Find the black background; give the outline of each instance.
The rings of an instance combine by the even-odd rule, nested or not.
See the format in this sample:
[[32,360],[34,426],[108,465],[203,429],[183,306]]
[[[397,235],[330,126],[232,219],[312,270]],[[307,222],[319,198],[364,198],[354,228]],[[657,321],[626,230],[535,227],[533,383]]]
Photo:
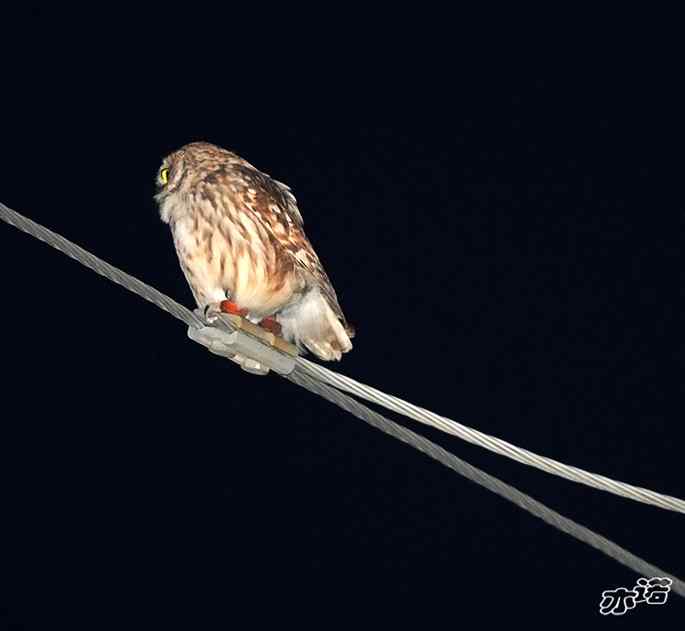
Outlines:
[[[230,148],[294,189],[312,240],[357,331],[354,350],[334,369],[535,452],[623,481],[684,498],[679,382],[681,261],[681,191],[666,192],[682,175],[681,111],[671,88],[678,81],[642,55],[645,42],[608,43],[602,55],[580,58],[578,42],[562,63],[544,63],[548,48],[533,50],[537,63],[513,62],[514,46],[490,33],[472,45],[459,46],[457,34],[429,25],[356,24],[303,29],[307,38],[277,20],[267,28],[236,19],[225,27],[206,14],[139,28],[109,16],[36,12],[16,24],[21,36],[5,50],[0,196],[2,201],[191,307],[193,303],[152,197],[161,157],[189,141],[206,140]],[[425,620],[547,623],[564,619],[597,621],[601,590],[635,584],[635,573],[283,379],[253,377],[191,342],[180,322],[5,224],[0,225],[2,290],[2,517],[0,619],[12,628],[233,628],[245,616],[295,625],[377,613],[385,619],[423,609]],[[685,576],[682,516],[561,480],[402,420],[456,454],[675,575]],[[625,617],[641,624],[657,624],[683,616],[683,600],[673,594],[662,609],[643,605]]]

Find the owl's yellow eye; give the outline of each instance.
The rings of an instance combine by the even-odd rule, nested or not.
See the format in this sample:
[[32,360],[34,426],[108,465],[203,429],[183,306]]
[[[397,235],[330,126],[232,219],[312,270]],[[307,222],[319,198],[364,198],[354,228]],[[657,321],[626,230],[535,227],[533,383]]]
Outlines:
[[165,167],[160,170],[159,177],[162,184],[165,185],[168,183],[168,178],[169,168]]

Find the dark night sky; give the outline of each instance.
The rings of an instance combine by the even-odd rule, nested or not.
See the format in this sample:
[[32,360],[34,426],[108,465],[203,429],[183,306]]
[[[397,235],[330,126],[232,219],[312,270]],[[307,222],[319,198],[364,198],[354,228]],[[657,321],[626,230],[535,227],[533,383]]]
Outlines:
[[[669,197],[662,181],[682,160],[682,141],[668,79],[654,75],[650,66],[607,52],[606,66],[574,59],[521,71],[503,67],[508,48],[467,60],[447,39],[422,47],[428,61],[377,42],[366,54],[323,53],[324,33],[286,58],[274,42],[254,56],[242,47],[184,40],[176,47],[146,42],[147,50],[134,54],[142,34],[101,26],[67,33],[43,12],[23,23],[31,29],[8,60],[3,103],[0,200],[192,307],[168,232],[153,202],[155,174],[163,155],[192,140],[207,140],[231,149],[294,189],[310,236],[357,331],[355,348],[335,370],[528,449],[613,478],[684,498],[680,372],[680,232],[674,229],[682,192]],[[460,626],[464,620],[542,623],[561,618],[596,622],[601,590],[635,584],[635,573],[283,379],[253,377],[191,342],[180,322],[11,227],[0,223],[0,265],[4,281],[1,451],[3,536],[0,551],[0,618],[16,628],[139,628],[228,628],[244,615],[300,622],[373,612],[404,614],[418,605]],[[614,497],[527,468],[413,423],[402,421],[459,456],[672,573],[684,577],[683,516]],[[683,600],[673,595],[664,608],[642,606],[627,615],[637,622],[657,625],[684,615]]]

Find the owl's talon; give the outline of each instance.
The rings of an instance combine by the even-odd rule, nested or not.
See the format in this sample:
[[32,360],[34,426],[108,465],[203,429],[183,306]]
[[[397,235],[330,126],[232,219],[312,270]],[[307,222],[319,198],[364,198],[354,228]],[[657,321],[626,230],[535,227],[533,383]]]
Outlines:
[[266,317],[261,320],[258,324],[260,327],[280,337],[282,328],[279,322],[275,318],[271,317]]
[[204,306],[204,318],[207,323],[212,324],[216,322],[222,312],[220,307],[220,303],[212,303]]

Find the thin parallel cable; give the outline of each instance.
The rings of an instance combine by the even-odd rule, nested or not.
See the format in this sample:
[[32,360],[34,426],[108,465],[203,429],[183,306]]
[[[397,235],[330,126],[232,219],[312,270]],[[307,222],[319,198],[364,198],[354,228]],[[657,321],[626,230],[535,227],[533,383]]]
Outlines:
[[595,532],[554,511],[528,495],[471,465],[420,435],[386,418],[336,389],[320,382],[298,366],[294,372],[285,377],[289,380],[338,406],[366,423],[420,451],[466,478],[484,487],[541,519],[552,526],[585,543],[605,554],[639,574],[648,577],[669,577],[673,582],[670,589],[685,598],[685,582],[671,574],[655,566]]
[[425,424],[522,463],[576,482],[630,499],[680,513],[685,513],[685,500],[615,480],[539,455],[474,429],[361,383],[300,357],[297,364],[311,376],[322,382]]

